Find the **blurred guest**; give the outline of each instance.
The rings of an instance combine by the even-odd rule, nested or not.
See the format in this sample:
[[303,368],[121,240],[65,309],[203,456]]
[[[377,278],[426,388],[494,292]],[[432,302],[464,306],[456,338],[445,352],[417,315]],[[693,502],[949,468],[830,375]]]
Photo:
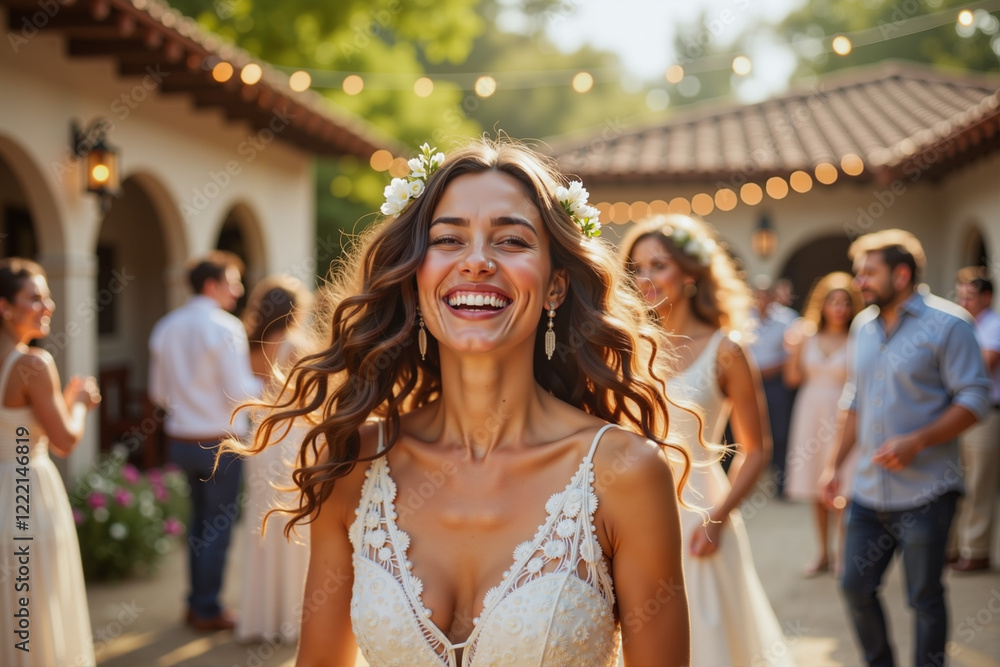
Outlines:
[[[245,460],[248,498],[245,510],[250,533],[245,540],[240,607],[236,631],[237,639],[244,641],[258,638],[291,642],[298,638],[305,578],[308,567],[308,525],[301,526],[291,540],[282,533],[288,518],[285,514],[271,515],[265,526],[265,517],[274,508],[294,508],[298,494],[290,477],[306,428],[297,424],[280,440],[271,444],[258,455]],[[313,297],[302,282],[284,274],[262,280],[251,293],[243,317],[249,341],[251,365],[255,374],[267,384],[269,393],[280,392],[287,371],[299,357],[305,345],[303,326]]]
[[797,319],[797,312],[777,301],[775,288],[768,276],[759,274],[753,282],[755,305],[752,311],[754,338],[750,343],[751,354],[759,369],[765,395],[773,445],[771,463],[778,495],[784,495],[785,469],[789,429],[794,392],[784,384],[783,370],[787,355],[784,345],[785,330]]
[[963,485],[956,437],[988,412],[990,387],[969,314],[954,304],[916,289],[925,265],[925,254],[919,241],[907,231],[892,229],[861,236],[849,248],[858,287],[868,307],[852,321],[848,344],[848,379],[841,399],[836,450],[821,479],[825,500],[830,504],[841,494],[842,467],[853,447],[860,448],[847,524],[841,587],[868,666],[894,666],[894,653],[879,595],[883,577],[897,550],[901,550],[908,604],[915,613],[914,665],[941,665],[947,656],[948,616],[942,576],[949,530]]
[[1000,316],[992,310],[993,288],[992,280],[983,267],[970,266],[959,270],[956,279],[956,301],[975,318],[974,329],[991,382],[990,396],[992,407],[981,420],[962,434],[959,439],[962,464],[966,485],[966,495],[960,502],[954,533],[959,558],[950,566],[957,572],[987,571],[991,565],[989,555],[996,504],[997,486],[1000,479],[1000,362]]
[[[769,458],[767,423],[759,377],[740,341],[751,302],[750,292],[724,248],[719,244],[714,229],[700,219],[671,214],[637,223],[622,242],[623,256],[636,277],[639,289],[669,338],[682,369],[667,381],[668,395],[699,407],[704,416],[701,420],[671,404],[669,434],[686,446],[693,459],[701,464],[693,468],[683,498],[692,507],[706,509],[708,514],[684,507],[681,512],[681,525],[685,546],[683,562],[691,622],[691,665],[745,665],[752,655],[756,666],[771,664],[766,656],[780,654],[783,666],[789,662],[782,632],[757,575],[739,505],[755,485]],[[699,442],[719,443],[729,414],[736,438],[736,456],[728,477]]]
[[[836,431],[837,402],[842,393],[847,374],[847,341],[850,322],[864,305],[849,273],[835,272],[822,277],[811,290],[803,318],[789,329],[786,340],[789,355],[784,370],[785,385],[798,389],[791,420],[785,491],[788,498],[813,502],[818,541],[817,556],[803,571],[808,577],[827,571],[833,561],[828,547],[829,509],[820,497],[819,480],[831,449]],[[845,464],[843,476],[845,483],[840,496],[847,499],[856,457],[856,451]],[[840,530],[842,508],[836,508],[835,524]]]
[[0,440],[0,496],[3,510],[0,520],[0,581],[0,615],[4,620],[4,637],[0,645],[0,665],[7,667],[71,667],[95,664],[83,570],[75,523],[62,478],[49,456],[50,451],[63,458],[70,455],[84,433],[86,413],[101,401],[94,378],[73,376],[62,390],[53,356],[39,348],[28,347],[28,341],[48,336],[54,307],[44,271],[37,263],[21,258],[0,259]]
[[244,290],[241,278],[242,262],[232,253],[214,251],[191,267],[187,276],[194,294],[186,304],[164,316],[155,326],[148,343],[151,355],[149,389],[151,398],[167,412],[165,427],[169,460],[186,472],[191,489],[192,511],[188,534],[190,587],[186,622],[197,630],[208,631],[234,628],[234,619],[221,605],[219,599],[232,526],[239,514],[237,499],[243,461],[235,455],[225,454],[213,475],[216,449],[225,438],[246,436],[246,417],[238,414],[234,425],[230,418],[237,403],[260,394],[262,383],[251,370],[246,331],[238,318],[231,314]]

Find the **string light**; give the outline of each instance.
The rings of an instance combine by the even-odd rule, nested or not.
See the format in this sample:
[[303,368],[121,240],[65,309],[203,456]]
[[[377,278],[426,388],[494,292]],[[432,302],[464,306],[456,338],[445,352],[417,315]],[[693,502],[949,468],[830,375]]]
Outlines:
[[232,77],[234,70],[230,63],[223,61],[218,63],[213,67],[212,72],[213,79],[219,82],[226,82]]
[[386,171],[390,168],[393,158],[392,154],[388,151],[380,148],[373,153],[370,159],[370,165],[372,169],[378,172],[382,172]]
[[838,171],[834,165],[827,163],[821,163],[815,167],[815,177],[818,182],[828,185],[834,183],[838,177]]
[[676,64],[669,67],[666,72],[665,77],[668,82],[672,84],[676,84],[683,80],[685,72],[682,66]]
[[593,88],[594,82],[594,77],[588,72],[583,71],[574,75],[571,86],[576,93],[584,93],[588,92]]
[[262,69],[257,63],[251,63],[242,68],[240,75],[241,81],[245,84],[252,85],[258,82],[262,77]]
[[750,182],[743,185],[740,190],[740,198],[746,205],[754,206],[760,203],[763,198],[763,192],[761,188],[758,184]]
[[475,93],[480,97],[487,98],[493,95],[497,89],[497,82],[492,76],[484,75],[477,79],[474,86]]
[[860,175],[864,170],[864,164],[861,158],[855,154],[852,153],[844,155],[841,159],[841,168],[847,175],[854,176]]
[[832,42],[832,49],[837,55],[844,56],[848,55],[852,50],[852,44],[850,39],[844,35],[837,35]]
[[290,76],[289,83],[289,87],[296,92],[302,92],[310,88],[312,80],[311,76],[308,72],[301,70],[295,72]]
[[973,25],[974,19],[974,15],[972,11],[966,9],[959,12],[958,17],[958,24],[964,27],[969,27]]
[[355,75],[349,75],[344,80],[342,84],[343,91],[348,95],[357,95],[364,89],[365,83],[361,76]]
[[787,196],[789,189],[788,183],[781,176],[775,176],[768,179],[765,185],[765,189],[767,193],[772,199],[779,200],[784,198]]
[[415,81],[413,88],[414,92],[418,97],[425,98],[431,95],[434,89],[434,83],[429,77],[420,77]]
[[752,64],[749,58],[744,55],[740,55],[732,60],[732,71],[739,76],[744,76],[750,73],[752,69]]
[[710,195],[704,193],[700,193],[692,196],[691,204],[693,212],[700,216],[707,216],[715,209],[715,203],[713,199]]

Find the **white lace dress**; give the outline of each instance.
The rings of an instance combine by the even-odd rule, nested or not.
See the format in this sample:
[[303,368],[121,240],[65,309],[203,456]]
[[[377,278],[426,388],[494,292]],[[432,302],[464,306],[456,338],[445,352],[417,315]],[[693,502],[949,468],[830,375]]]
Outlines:
[[[756,571],[745,526],[739,510],[733,510],[721,534],[720,548],[708,557],[692,557],[689,547],[694,532],[703,526],[703,514],[681,507],[681,524],[684,544],[683,565],[689,605],[691,632],[691,665],[719,667],[742,665],[758,667],[795,665],[782,632]],[[715,370],[717,350],[725,334],[718,330],[698,358],[684,372],[669,380],[668,389],[672,398],[684,398],[702,409],[704,424],[703,435],[705,442],[720,443],[731,409],[731,404],[720,391]],[[732,487],[721,466],[711,460],[710,452],[698,444],[698,422],[692,414],[671,406],[670,415],[671,440],[688,444],[688,452],[700,466],[693,469],[683,493],[684,501],[693,506],[708,509],[724,501]]]
[[581,667],[610,667],[616,664],[620,636],[613,612],[614,602],[613,586],[592,521],[597,507],[592,458],[600,437],[612,424],[599,430],[588,454],[564,491],[554,494],[546,504],[547,518],[531,539],[519,545],[512,555],[512,565],[501,582],[484,596],[482,613],[466,641],[453,645],[431,619],[431,613],[421,601],[422,583],[414,574],[406,553],[411,538],[396,525],[395,488],[385,456],[376,459],[368,469],[356,518],[349,534],[354,550],[354,578],[351,612],[354,634],[364,656],[372,667],[403,665],[426,667],[457,667],[456,650],[462,649],[462,667]]

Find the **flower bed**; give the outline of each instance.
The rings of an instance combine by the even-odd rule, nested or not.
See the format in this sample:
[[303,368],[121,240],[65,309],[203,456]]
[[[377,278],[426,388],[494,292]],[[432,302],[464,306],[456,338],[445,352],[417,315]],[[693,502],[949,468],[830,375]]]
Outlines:
[[115,450],[96,465],[94,469],[80,478],[70,497],[70,502],[77,527],[84,573],[87,580],[110,580],[153,572],[164,554],[170,551],[173,541],[182,536],[185,530],[183,519],[189,516],[189,489],[186,477],[178,468],[169,465],[161,469],[151,469],[144,474],[131,464],[125,462],[127,453]]

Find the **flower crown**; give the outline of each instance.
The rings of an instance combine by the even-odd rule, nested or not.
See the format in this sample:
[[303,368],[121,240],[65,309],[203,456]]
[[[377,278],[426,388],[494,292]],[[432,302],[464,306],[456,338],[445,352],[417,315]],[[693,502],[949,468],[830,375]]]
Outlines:
[[407,207],[411,199],[415,200],[423,194],[426,180],[444,163],[445,155],[425,143],[420,147],[421,155],[408,161],[410,173],[406,178],[395,178],[384,188],[385,203],[379,208],[384,215],[391,216],[398,215]]
[[676,247],[682,250],[685,254],[695,258],[701,266],[706,267],[710,265],[713,253],[718,245],[714,240],[683,226],[666,225],[661,228],[661,233],[672,241]]
[[[420,146],[421,155],[408,161],[410,173],[406,178],[394,178],[384,189],[385,202],[379,210],[386,216],[396,216],[406,209],[410,201],[418,199],[424,193],[426,180],[444,163],[445,155],[425,143]],[[574,181],[567,187],[559,186],[556,190],[557,199],[562,207],[585,236],[592,238],[601,235],[598,209],[588,205],[589,194],[580,181]]]

